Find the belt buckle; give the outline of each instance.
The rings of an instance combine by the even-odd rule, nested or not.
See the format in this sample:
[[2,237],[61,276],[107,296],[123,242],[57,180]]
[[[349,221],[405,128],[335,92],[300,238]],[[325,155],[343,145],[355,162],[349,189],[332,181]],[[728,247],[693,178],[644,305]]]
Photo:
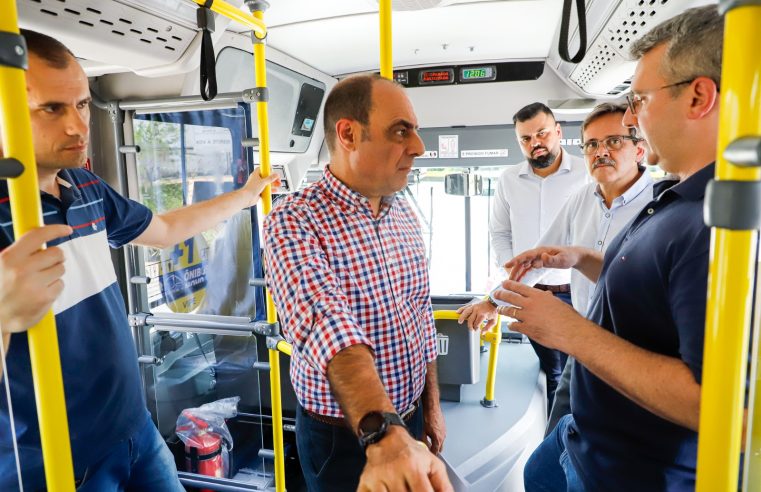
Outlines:
[[408,408],[408,409],[401,413],[400,416],[402,420],[406,420],[411,417],[411,416],[417,409],[417,402],[413,402]]

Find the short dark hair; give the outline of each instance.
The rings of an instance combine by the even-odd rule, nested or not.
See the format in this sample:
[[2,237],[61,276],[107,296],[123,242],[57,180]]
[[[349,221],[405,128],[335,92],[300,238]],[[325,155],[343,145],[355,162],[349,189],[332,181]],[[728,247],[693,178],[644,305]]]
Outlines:
[[539,102],[534,102],[520,109],[513,117],[513,124],[526,121],[535,117],[541,112],[553,117],[553,121],[557,121],[553,113],[549,107],[544,104]]
[[[609,114],[620,114],[622,119],[627,109],[627,105],[624,103],[620,104],[608,102],[604,102],[594,107],[581,124],[581,134],[582,142],[584,139],[584,132],[587,126],[598,119]],[[628,129],[630,137],[637,138],[636,128],[630,126]]]
[[47,62],[49,66],[58,69],[65,69],[75,57],[73,53],[61,42],[51,37],[32,30],[21,29],[20,33],[25,39],[28,53],[31,53]]
[[358,122],[364,126],[369,125],[369,115],[372,108],[372,87],[377,82],[385,82],[400,85],[377,74],[364,74],[349,77],[337,83],[332,89],[327,98],[324,109],[323,119],[325,138],[328,148],[331,152],[335,151],[336,136],[335,125],[340,119],[347,118]]

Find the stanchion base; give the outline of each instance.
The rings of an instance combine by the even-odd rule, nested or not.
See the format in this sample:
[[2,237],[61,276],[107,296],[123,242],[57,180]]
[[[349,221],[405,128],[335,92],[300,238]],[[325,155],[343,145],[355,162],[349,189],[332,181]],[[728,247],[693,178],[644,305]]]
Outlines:
[[480,399],[480,403],[483,407],[488,408],[494,408],[498,407],[496,400],[488,400],[485,398],[481,400]]

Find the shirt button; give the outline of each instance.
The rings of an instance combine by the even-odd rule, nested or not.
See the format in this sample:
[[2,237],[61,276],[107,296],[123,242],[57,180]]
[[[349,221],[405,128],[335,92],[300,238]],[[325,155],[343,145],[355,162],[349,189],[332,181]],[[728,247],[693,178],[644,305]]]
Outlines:
[[648,208],[647,213],[650,215],[654,214],[654,209],[652,208]]
[[610,218],[610,213],[606,213],[605,216],[606,218]]
[[98,228],[97,224],[92,224],[92,228],[93,230],[97,230]]
[[598,245],[602,245],[604,243],[600,240],[598,240],[597,243]]

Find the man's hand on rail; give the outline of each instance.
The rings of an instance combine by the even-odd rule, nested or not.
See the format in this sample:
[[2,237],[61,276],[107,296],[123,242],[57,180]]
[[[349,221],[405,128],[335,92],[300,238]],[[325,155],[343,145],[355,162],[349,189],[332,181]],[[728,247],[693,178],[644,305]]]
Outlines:
[[493,328],[496,323],[498,315],[496,308],[486,300],[477,302],[468,304],[459,308],[456,312],[460,315],[457,323],[462,324],[467,321],[467,325],[472,331],[480,328],[483,333]]
[[72,234],[72,228],[64,225],[49,225],[29,231],[0,253],[0,323],[4,334],[26,331],[40,321],[63,289],[64,255],[60,248],[52,247],[44,250],[40,249],[48,242]]
[[261,169],[262,168],[256,167],[250,175],[246,183],[240,190],[243,193],[245,193],[249,200],[247,207],[256,205],[260,198],[261,194],[267,185],[272,184],[275,188],[280,186],[281,184],[279,175],[274,173],[266,177],[262,177],[260,173]]
[[448,492],[454,491],[448,479],[445,466],[442,461],[432,454],[422,442],[414,440],[404,428],[397,426],[391,426],[385,437],[375,444],[368,446],[366,451],[367,457],[367,463],[361,476],[358,492],[404,492],[408,491],[423,492]]

